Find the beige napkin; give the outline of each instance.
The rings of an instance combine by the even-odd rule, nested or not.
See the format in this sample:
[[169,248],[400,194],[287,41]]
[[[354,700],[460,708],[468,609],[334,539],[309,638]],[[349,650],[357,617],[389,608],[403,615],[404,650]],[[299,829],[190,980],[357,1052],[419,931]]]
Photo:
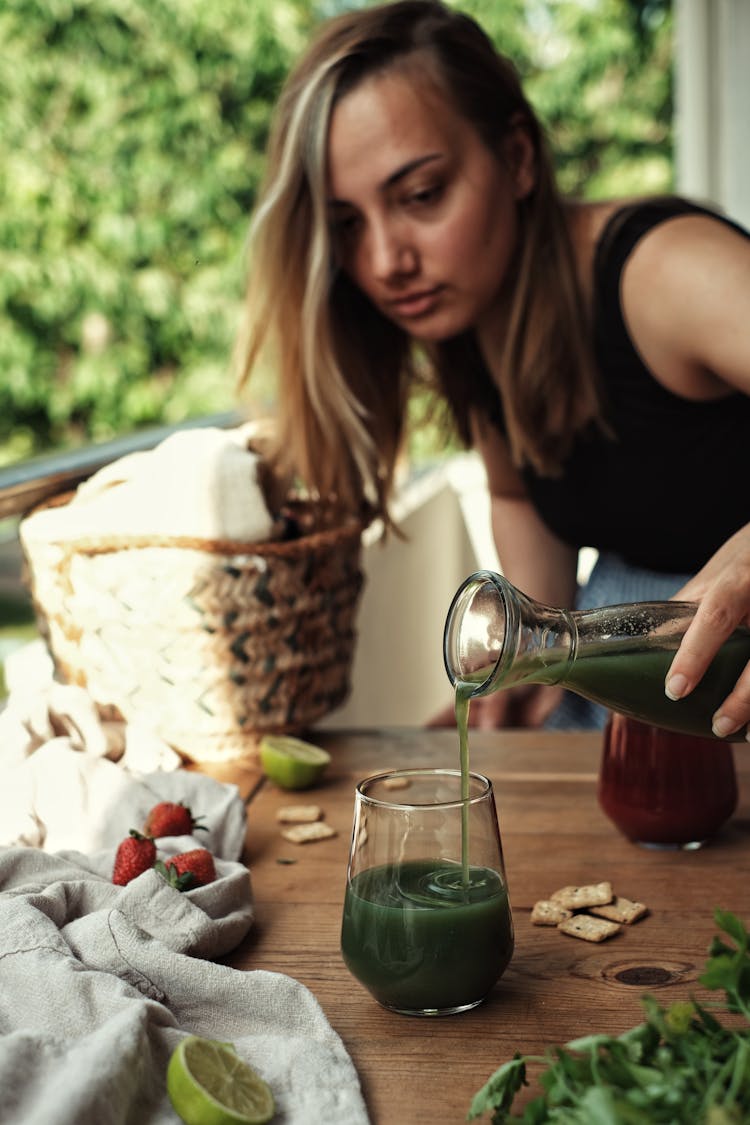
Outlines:
[[[51,851],[72,847],[85,852],[102,846],[102,825],[111,824],[117,833],[139,824],[122,822],[130,810],[121,795],[143,774],[175,772],[180,765],[180,757],[149,729],[133,724],[103,722],[92,699],[81,687],[59,683],[54,679],[52,662],[42,641],[35,641],[12,653],[4,664],[9,695],[0,717],[0,844],[23,844]],[[189,773],[181,772],[180,792],[198,784]],[[142,794],[143,816],[154,801],[154,793],[147,790]],[[242,847],[242,830],[236,826],[237,838],[232,845],[236,859]]]
[[[234,1043],[239,1054],[271,1084],[283,1125],[366,1125],[367,1118],[354,1066],[312,994],[294,979],[263,971],[242,972],[201,958],[217,957],[235,946],[252,922],[248,872],[238,864],[219,860],[217,883],[181,894],[152,870],[122,888],[110,883],[112,848],[88,857],[72,852],[52,855],[30,848],[0,848],[0,1122],[4,1125],[178,1125],[164,1086],[168,1058],[182,1036],[191,1033]],[[175,851],[196,842],[184,837],[171,843]]]
[[[101,723],[85,691],[54,683],[42,649],[30,646],[9,663],[10,700],[0,716],[0,844],[0,925],[0,1125],[178,1125],[164,1088],[167,1060],[182,1036],[191,1033],[233,1042],[241,1056],[270,1082],[279,1108],[278,1125],[366,1125],[367,1117],[353,1064],[311,992],[288,976],[260,971],[241,972],[212,962],[237,946],[254,922],[250,874],[239,861],[246,832],[246,809],[235,787],[177,767],[177,757],[150,733]],[[150,870],[123,888],[110,883],[116,846],[132,827],[141,827],[151,806],[159,800],[184,800],[209,831],[158,841],[163,856],[205,845],[216,855],[217,881],[182,894]]]
[[[272,1085],[281,1125],[367,1125],[367,1116],[353,1063],[311,992],[288,976],[260,971],[241,972],[213,962],[237,946],[253,924],[251,880],[240,860],[246,829],[246,810],[236,788],[181,768],[178,756],[150,730],[133,723],[105,723],[84,689],[56,682],[47,652],[39,641],[13,654],[5,664],[9,695],[0,722],[0,1125],[177,1125],[164,1087],[168,1058],[182,1036],[191,1033],[227,1041]],[[271,520],[257,479],[258,459],[245,448],[245,433],[203,430],[174,435],[150,453],[133,455],[97,473],[65,508],[41,511],[23,522],[21,535],[63,540],[83,536],[156,534],[260,541],[271,536]],[[159,800],[185,800],[209,831],[158,842],[163,856],[205,845],[216,857],[216,882],[181,894],[150,870],[123,888],[110,882],[116,846],[132,827],[141,828],[150,807]]]

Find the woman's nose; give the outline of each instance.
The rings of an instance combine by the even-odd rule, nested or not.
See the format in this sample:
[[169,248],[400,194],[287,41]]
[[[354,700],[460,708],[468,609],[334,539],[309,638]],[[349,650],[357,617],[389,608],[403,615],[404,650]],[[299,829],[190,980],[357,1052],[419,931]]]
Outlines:
[[369,246],[370,267],[375,278],[380,281],[386,281],[394,277],[412,274],[417,267],[418,258],[416,249],[404,231],[396,224],[385,223],[372,226],[370,233]]

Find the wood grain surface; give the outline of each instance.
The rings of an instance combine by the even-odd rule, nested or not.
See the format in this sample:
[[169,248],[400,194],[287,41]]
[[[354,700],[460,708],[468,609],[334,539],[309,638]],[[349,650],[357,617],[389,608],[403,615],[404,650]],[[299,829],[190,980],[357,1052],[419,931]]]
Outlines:
[[[381,1008],[349,974],[340,956],[339,939],[355,782],[392,766],[458,766],[456,733],[449,730],[401,729],[316,734],[316,741],[330,749],[333,762],[322,784],[304,794],[288,794],[241,768],[237,775],[248,804],[247,854],[258,918],[250,936],[225,962],[241,969],[269,969],[293,976],[312,990],[352,1056],[374,1125],[455,1124],[464,1121],[473,1094],[514,1052],[533,1053],[592,1031],[619,1033],[641,1021],[640,996],[648,990],[664,1003],[706,993],[697,983],[714,929],[713,907],[728,908],[750,922],[750,748],[740,745],[735,751],[740,790],[738,811],[715,839],[698,852],[651,851],[627,842],[601,812],[595,796],[601,737],[595,734],[532,732],[471,732],[471,767],[490,776],[495,788],[515,929],[515,951],[510,965],[486,1003],[458,1016],[429,1019],[399,1016]],[[611,880],[616,893],[647,903],[650,915],[604,943],[593,945],[529,923],[532,904],[563,885]],[[287,803],[318,803],[337,836],[297,847],[281,838],[275,810]],[[222,780],[232,779],[232,767],[222,767]],[[526,1098],[539,1091],[533,1083]]]

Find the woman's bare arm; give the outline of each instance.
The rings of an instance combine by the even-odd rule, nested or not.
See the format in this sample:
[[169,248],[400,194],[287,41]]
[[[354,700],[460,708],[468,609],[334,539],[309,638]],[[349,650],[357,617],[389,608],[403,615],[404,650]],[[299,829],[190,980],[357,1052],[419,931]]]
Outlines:
[[528,498],[520,474],[512,463],[506,441],[495,427],[475,420],[473,424],[474,443],[484,462],[487,474],[491,511],[492,531],[503,574],[524,593],[546,604],[571,607],[575,598],[578,551],[562,541],[546,527]]
[[[699,402],[739,391],[750,395],[750,240],[708,216],[683,216],[654,229],[636,248],[623,275],[623,307],[632,339],[656,377],[671,390]],[[682,698],[696,686],[722,643],[738,625],[750,625],[750,524],[738,530],[675,597],[699,602],[697,614],[685,635],[666,678],[669,697]],[[724,737],[750,722],[750,665],[746,666],[734,689],[714,715],[714,732]],[[680,464],[669,466],[676,491],[680,488]],[[747,488],[747,480],[737,480],[736,488]]]

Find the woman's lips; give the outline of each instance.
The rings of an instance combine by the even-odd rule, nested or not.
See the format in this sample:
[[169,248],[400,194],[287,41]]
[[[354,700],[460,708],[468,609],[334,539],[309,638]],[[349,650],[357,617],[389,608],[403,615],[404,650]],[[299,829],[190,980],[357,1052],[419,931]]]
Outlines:
[[443,287],[437,286],[430,289],[417,291],[389,301],[388,306],[392,313],[400,318],[409,319],[421,317],[432,312],[437,304]]

